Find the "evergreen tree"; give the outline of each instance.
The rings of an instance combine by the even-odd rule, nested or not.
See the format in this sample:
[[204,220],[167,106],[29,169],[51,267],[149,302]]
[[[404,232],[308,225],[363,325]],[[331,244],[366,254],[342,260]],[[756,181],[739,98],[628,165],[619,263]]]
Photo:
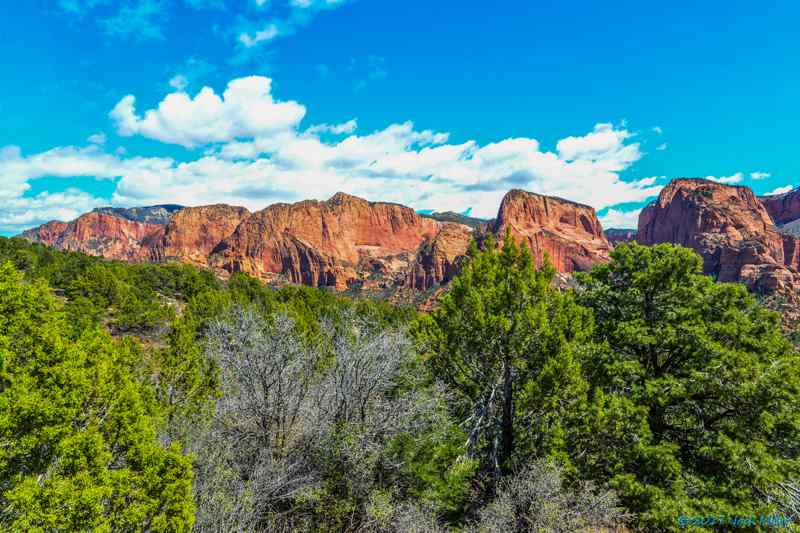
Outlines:
[[159,409],[153,390],[140,379],[141,351],[133,341],[115,343],[107,333],[92,328],[73,340],[64,335],[69,330],[62,308],[43,281],[28,285],[10,263],[0,265],[0,528],[16,531],[103,531],[120,530],[187,531],[192,527],[194,507],[191,498],[191,461],[174,447],[164,449],[158,442],[156,431]]
[[662,531],[679,529],[679,515],[755,515],[766,510],[759,497],[775,482],[798,473],[800,445],[800,360],[789,342],[782,336],[777,314],[761,308],[741,284],[718,284],[703,274],[701,258],[691,250],[667,244],[649,247],[634,244],[618,246],[609,264],[596,266],[590,274],[581,277],[580,301],[595,311],[597,340],[607,345],[587,362],[586,369],[594,388],[591,406],[587,414],[584,440],[578,456],[584,473],[596,479],[609,479],[629,509],[639,514],[640,525]]
[[517,246],[507,234],[500,250],[490,238],[481,252],[473,242],[468,260],[435,311],[419,320],[415,328],[425,350],[432,375],[445,381],[456,394],[455,413],[470,433],[467,445],[469,453],[480,458],[484,471],[492,474],[494,480],[512,471],[518,463],[536,455],[566,460],[572,419],[577,416],[585,399],[586,387],[579,364],[580,346],[591,334],[590,312],[575,304],[571,295],[554,288],[554,269],[547,264],[538,270],[528,249]]

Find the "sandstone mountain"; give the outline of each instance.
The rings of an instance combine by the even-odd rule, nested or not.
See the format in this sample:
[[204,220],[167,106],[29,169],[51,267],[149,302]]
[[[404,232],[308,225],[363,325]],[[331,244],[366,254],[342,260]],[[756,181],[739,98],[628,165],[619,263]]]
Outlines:
[[800,236],[800,189],[796,189],[786,193],[775,195],[767,195],[759,197],[759,199],[774,222],[782,232]]
[[384,280],[401,278],[422,243],[435,237],[443,224],[431,219],[421,217],[408,207],[385,203],[374,203],[339,192],[326,202],[310,200],[292,204],[275,204],[255,213],[240,224],[230,237],[221,242],[209,260],[211,267],[229,272],[241,271],[271,282],[279,275],[284,275],[290,282],[318,286],[331,286],[340,290],[369,281],[373,275]]
[[79,252],[123,261],[140,262],[152,260],[152,247],[163,235],[165,225],[136,221],[97,211],[92,211],[68,223],[52,221],[42,226],[23,232],[22,237],[60,249]]
[[611,245],[606,238],[594,209],[588,206],[557,198],[540,195],[519,190],[512,190],[503,198],[493,232],[501,237],[508,230],[515,239],[528,245],[540,264],[546,252],[558,272],[566,273],[589,270],[595,263],[608,261]]
[[251,215],[246,208],[220,204],[216,205],[184,208],[176,212],[167,223],[162,236],[154,245],[151,257],[155,260],[175,259],[203,267],[207,266],[209,257],[214,249],[225,239],[231,236],[240,224]]
[[292,204],[275,204],[253,214],[240,207],[220,205],[174,209],[166,213],[151,210],[96,210],[70,222],[52,222],[25,232],[22,237],[54,247],[115,259],[138,262],[176,260],[212,269],[223,277],[233,272],[244,272],[270,283],[288,282],[342,289],[381,291],[391,294],[399,289],[426,291],[448,283],[455,275],[471,241],[492,232],[501,240],[506,231],[530,248],[540,264],[546,253],[558,271],[564,273],[587,269],[598,262],[606,261],[611,247],[592,208],[560,199],[513,189],[504,197],[496,220],[486,221],[446,212],[423,216],[399,204],[371,202],[339,192],[327,201],[308,200]]
[[752,290],[794,293],[800,286],[800,275],[798,271],[798,245],[796,237],[779,232],[767,209],[748,187],[725,185],[702,179],[677,179],[662,190],[657,200],[645,208],[640,215],[637,239],[642,245],[669,242],[693,248],[704,258],[704,272],[715,276],[719,281],[741,281]]

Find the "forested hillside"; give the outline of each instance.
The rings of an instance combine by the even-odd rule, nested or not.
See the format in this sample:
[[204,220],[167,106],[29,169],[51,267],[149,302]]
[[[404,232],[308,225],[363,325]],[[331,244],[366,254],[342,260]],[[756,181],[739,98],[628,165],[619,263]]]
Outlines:
[[55,250],[16,239],[0,239],[0,529],[11,531],[266,531],[393,532],[596,531],[700,531],[687,518],[781,514],[796,518],[795,480],[800,479],[800,356],[781,331],[779,315],[760,306],[741,284],[716,283],[702,273],[702,260],[693,251],[672,245],[619,245],[608,262],[578,276],[576,289],[556,290],[552,267],[537,269],[531,253],[507,238],[501,247],[471,245],[461,271],[429,315],[368,299],[354,300],[319,289],[291,286],[277,290],[239,273],[222,282],[209,272],[181,264],[126,264]]

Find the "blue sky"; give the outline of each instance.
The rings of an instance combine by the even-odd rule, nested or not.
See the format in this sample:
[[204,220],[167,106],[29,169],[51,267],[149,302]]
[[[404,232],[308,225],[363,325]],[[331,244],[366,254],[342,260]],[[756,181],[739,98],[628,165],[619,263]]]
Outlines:
[[371,199],[402,202],[418,209],[467,211],[491,218],[504,192],[513,186],[595,205],[607,226],[634,226],[638,210],[672,177],[701,176],[751,186],[759,194],[800,184],[800,168],[795,131],[800,118],[800,42],[796,37],[800,6],[793,2],[593,2],[508,2],[329,0],[42,0],[20,3],[8,1],[0,22],[0,59],[5,73],[0,93],[0,233],[10,234],[54,218],[68,219],[99,205],[196,204],[229,202],[257,209],[277,201],[328,197],[339,189]]

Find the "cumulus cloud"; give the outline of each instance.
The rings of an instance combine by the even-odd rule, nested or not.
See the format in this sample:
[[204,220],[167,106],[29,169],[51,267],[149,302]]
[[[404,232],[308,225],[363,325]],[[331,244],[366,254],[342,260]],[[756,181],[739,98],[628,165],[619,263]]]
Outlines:
[[23,229],[53,220],[71,220],[84,213],[108,203],[108,201],[93,196],[86,192],[73,188],[69,188],[62,192],[55,193],[43,192],[31,197],[18,197],[6,200],[0,210],[0,232],[6,233],[17,234]]
[[762,180],[771,177],[771,174],[766,172],[752,172],[751,171],[750,176],[753,180]]
[[560,158],[566,161],[585,162],[591,162],[605,166],[610,170],[622,170],[641,157],[638,143],[626,144],[625,141],[633,135],[625,129],[615,129],[612,124],[602,123],[596,125],[591,133],[577,137],[571,136],[557,142],[556,149]]
[[98,148],[93,146],[85,149],[61,148],[45,152],[29,157],[23,157],[20,149],[15,146],[8,146],[0,149],[0,174],[3,178],[0,182],[0,233],[17,233],[25,228],[54,219],[69,220],[100,205],[103,201],[75,188],[69,188],[59,193],[42,192],[35,195],[29,195],[31,180],[44,176],[67,177],[93,175],[108,167],[109,159],[103,157]]
[[[0,158],[0,175],[11,176],[0,191],[11,198],[21,198],[33,180],[46,176],[88,176],[115,181],[112,204],[125,206],[170,203],[193,205],[226,202],[259,209],[277,201],[294,201],[305,198],[327,198],[341,190],[373,200],[398,202],[419,209],[460,212],[471,207],[473,216],[494,217],[503,195],[512,187],[558,196],[592,205],[599,209],[627,202],[640,202],[659,193],[655,177],[624,181],[619,175],[643,156],[627,129],[599,123],[586,134],[566,137],[549,150],[533,138],[517,137],[484,144],[471,140],[451,144],[449,133],[419,128],[409,121],[392,124],[372,132],[356,133],[356,119],[339,124],[318,124],[305,129],[299,127],[306,110],[300,103],[275,101],[268,78],[251,77],[231,81],[221,97],[208,87],[193,97],[181,92],[169,93],[158,106],[140,115],[135,111],[133,95],[122,99],[110,114],[120,135],[139,135],[200,150],[195,160],[177,161],[170,158],[127,157],[122,153],[108,153],[98,146],[58,148],[24,157],[16,148],[5,149]],[[609,210],[605,220],[629,220],[634,214]]]
[[205,87],[194,97],[180,91],[167,95],[159,104],[157,108],[146,111],[142,117],[138,115],[135,108],[135,96],[129,95],[123,98],[109,114],[121,136],[139,135],[167,143],[178,144],[189,148],[210,143],[230,141],[243,137],[267,137],[296,128],[306,113],[305,107],[293,101],[274,101],[271,92],[272,79],[258,76],[251,76],[231,81],[221,97],[209,87]]

